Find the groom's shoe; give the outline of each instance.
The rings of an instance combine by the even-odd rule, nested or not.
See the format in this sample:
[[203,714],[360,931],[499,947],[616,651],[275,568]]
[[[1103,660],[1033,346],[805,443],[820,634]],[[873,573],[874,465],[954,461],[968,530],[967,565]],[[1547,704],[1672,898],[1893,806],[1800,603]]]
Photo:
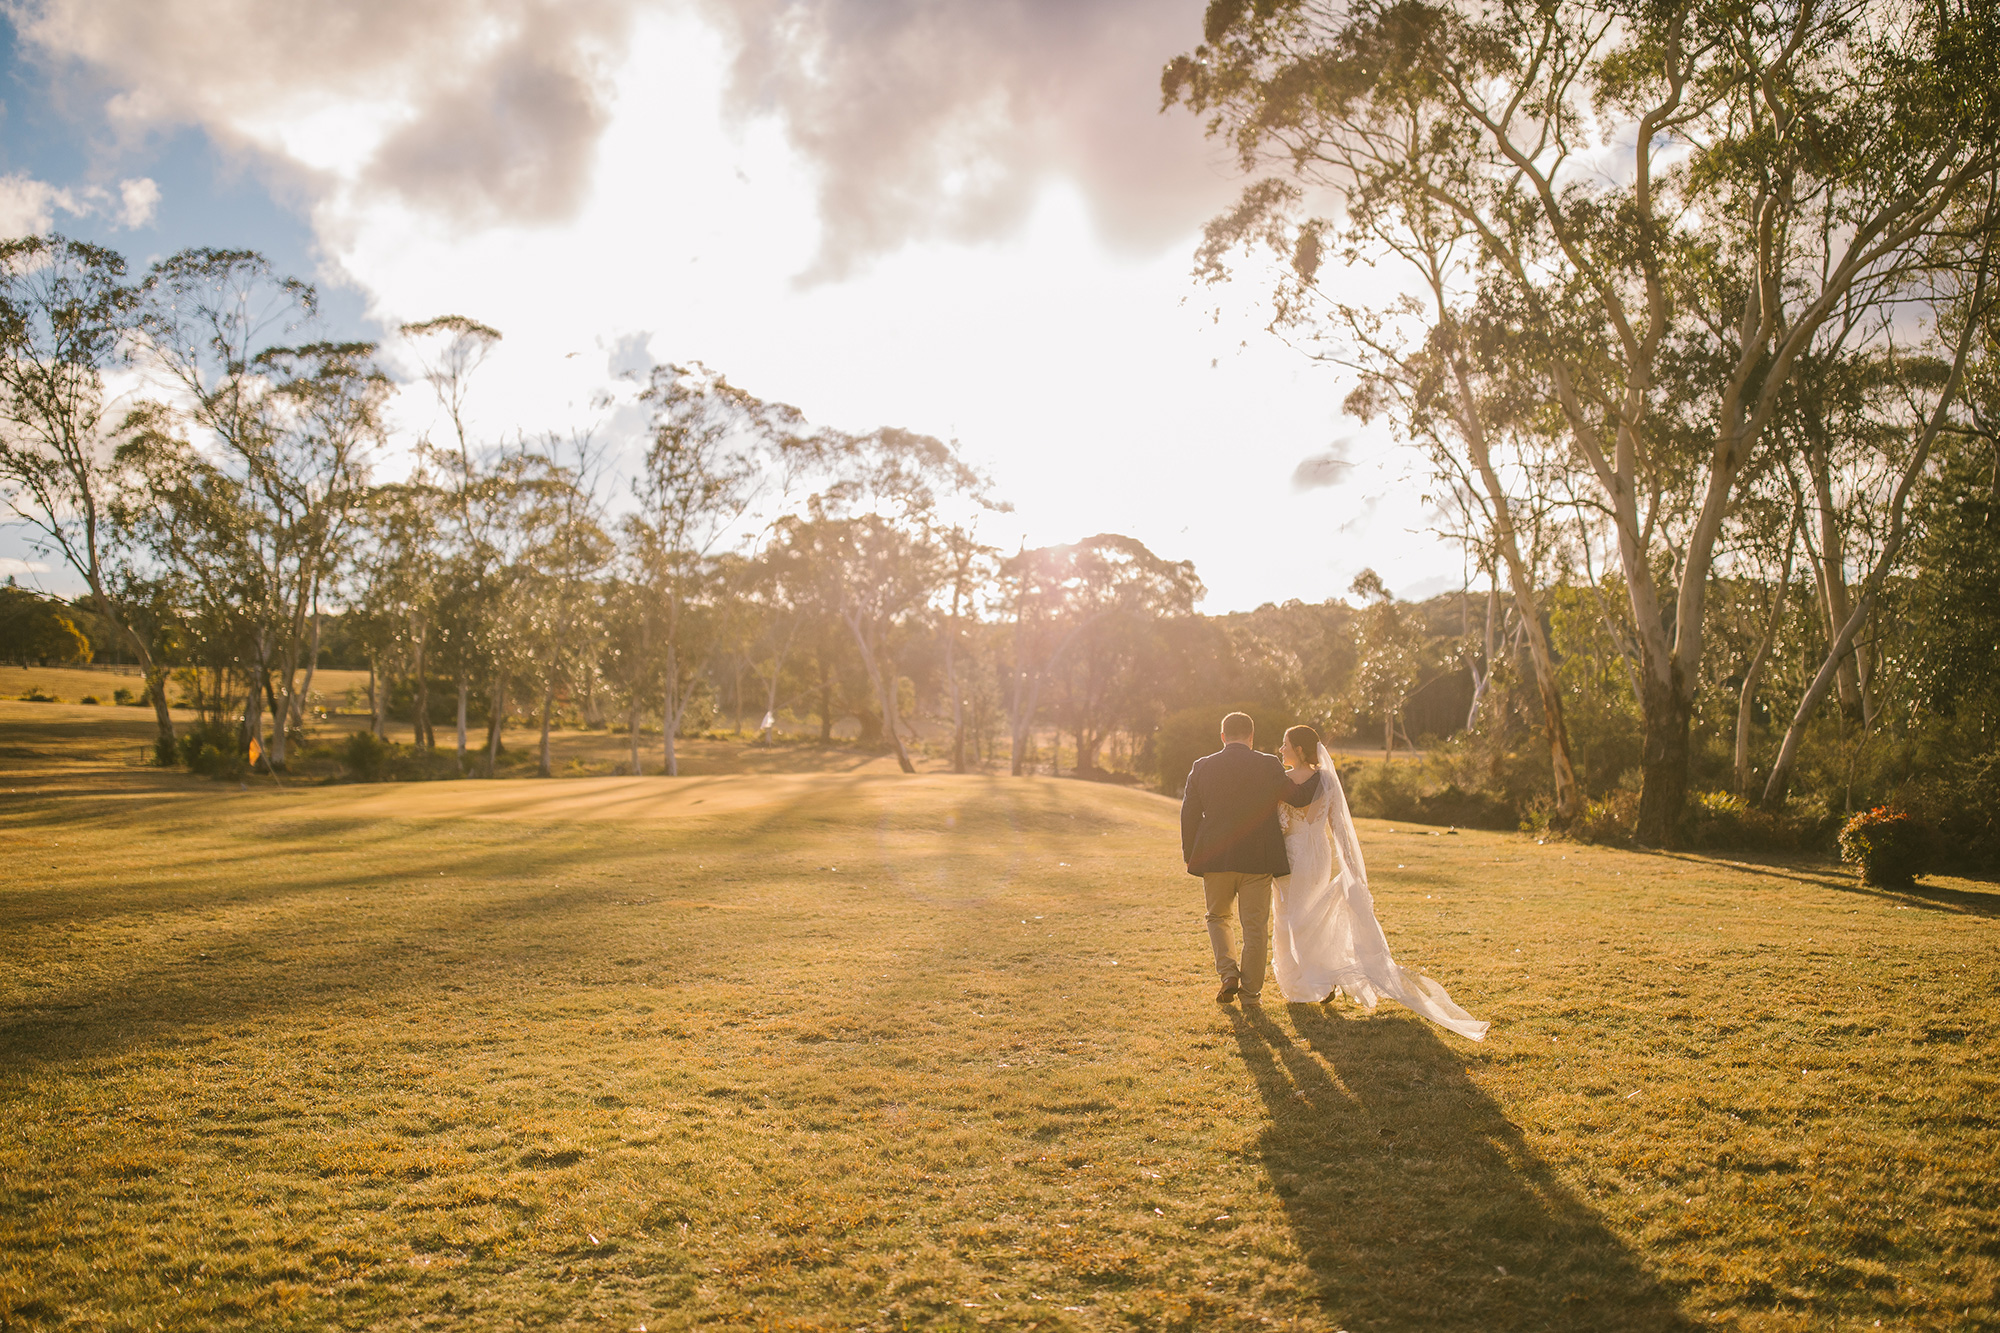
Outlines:
[[1226,1003],[1236,998],[1240,990],[1240,982],[1234,977],[1223,981],[1216,995],[1216,1002],[1221,1003]]

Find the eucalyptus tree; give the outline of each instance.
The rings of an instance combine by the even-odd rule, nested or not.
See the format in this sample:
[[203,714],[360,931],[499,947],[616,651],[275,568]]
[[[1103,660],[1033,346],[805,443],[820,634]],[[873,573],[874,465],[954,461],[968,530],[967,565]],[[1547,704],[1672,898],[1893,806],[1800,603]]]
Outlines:
[[396,660],[411,687],[413,743],[417,749],[435,748],[430,718],[428,681],[433,667],[432,648],[438,629],[440,596],[445,579],[439,539],[439,512],[447,498],[432,486],[421,465],[406,481],[375,487],[364,504],[361,520],[364,537],[353,560],[358,607],[378,629],[370,638],[371,658],[384,664]]
[[1356,624],[1357,664],[1349,689],[1349,706],[1356,714],[1375,713],[1383,724],[1384,762],[1393,756],[1398,718],[1420,677],[1424,638],[1422,626],[1395,602],[1391,591],[1373,569],[1363,569],[1349,589],[1362,600],[1364,608]]
[[863,435],[840,435],[826,453],[834,470],[829,484],[811,498],[809,511],[816,523],[821,566],[835,577],[839,616],[848,629],[880,709],[885,729],[902,772],[915,773],[903,732],[897,642],[926,620],[948,569],[947,536],[954,523],[981,509],[999,508],[990,498],[990,480],[964,460],[956,443],[889,426]]
[[1191,562],[1164,560],[1134,538],[1100,533],[1065,549],[1064,616],[1076,635],[1059,673],[1076,748],[1075,767],[1080,772],[1098,768],[1099,749],[1115,727],[1136,722],[1157,708],[1158,682],[1148,668],[1163,649],[1162,623],[1191,617],[1204,589]]
[[629,751],[628,772],[635,777],[644,773],[640,747],[642,721],[649,706],[658,696],[662,659],[658,649],[659,601],[622,561],[629,553],[621,542],[618,558],[621,562],[598,588],[597,617],[602,630],[601,670],[625,713]]
[[[1775,579],[1768,578],[1768,565],[1756,583],[1764,595],[1752,650],[1742,669],[1738,692],[1733,751],[1733,792],[1740,798],[1749,792],[1752,768],[1751,739],[1759,688],[1790,609],[1791,581],[1803,518],[1802,507],[1795,503],[1785,511],[1782,537],[1776,542],[1778,572]],[[1776,529],[1777,523],[1766,523],[1767,529]]]
[[334,580],[368,484],[370,463],[384,436],[382,411],[391,383],[374,365],[372,343],[310,341],[294,346],[276,340],[308,330],[317,317],[317,297],[310,285],[279,275],[254,251],[186,250],[154,265],[143,284],[137,326],[146,363],[166,393],[134,413],[132,459],[145,474],[171,476],[186,510],[151,521],[156,547],[169,552],[188,537],[168,530],[177,522],[202,523],[237,586],[249,650],[245,732],[258,735],[262,704],[269,702],[275,724],[269,751],[274,766],[284,765],[288,725],[297,707],[300,671],[317,635],[323,597]]
[[651,411],[652,440],[633,488],[639,505],[623,525],[628,560],[659,602],[657,630],[661,660],[663,749],[666,776],[678,776],[675,734],[686,714],[710,647],[691,634],[693,609],[714,602],[717,557],[771,521],[760,508],[781,498],[822,446],[795,407],[760,400],[700,364],[655,366],[639,399]]
[[439,496],[436,518],[439,599],[436,604],[441,667],[450,673],[456,692],[456,751],[461,775],[466,763],[468,702],[475,677],[491,667],[490,654],[482,654],[481,643],[493,631],[499,590],[492,581],[503,543],[493,526],[504,509],[505,482],[492,465],[488,450],[475,443],[467,409],[474,377],[503,339],[500,331],[466,316],[448,315],[400,326],[403,350],[416,361],[419,376],[431,389],[449,427],[449,440],[440,440],[427,431],[419,442],[419,457],[433,473]]
[[[1189,616],[1204,590],[1190,562],[1165,561],[1133,538],[1101,533],[1073,544],[1022,550],[1000,563],[997,579],[1000,597],[1011,612],[1011,655],[1007,700],[1014,776],[1024,774],[1034,726],[1040,716],[1043,694],[1077,651],[1112,647],[1096,641],[1107,622],[1120,618],[1145,622]],[[1100,678],[1094,686],[1087,682],[1076,713],[1080,764],[1094,750],[1114,695],[1105,688],[1114,668],[1108,657],[1085,669]],[[1111,656],[1131,656],[1129,643]]]
[[839,616],[849,631],[881,713],[884,733],[903,773],[916,772],[906,741],[901,702],[901,674],[898,669],[899,640],[920,627],[940,574],[940,553],[923,527],[897,521],[896,515],[867,511],[847,517],[820,519],[815,534],[829,565],[838,571],[840,580]]
[[965,667],[965,621],[970,616],[976,623],[981,609],[982,594],[992,590],[998,550],[977,540],[975,524],[963,522],[950,525],[940,533],[939,542],[943,559],[945,611],[943,627],[945,670],[951,696],[953,773],[967,772],[967,730]]
[[1807,724],[1831,688],[1900,557],[1910,532],[1909,501],[1929,471],[1933,450],[1955,423],[1967,373],[1990,340],[1988,327],[2000,305],[2000,275],[1995,275],[1995,242],[2000,240],[2000,172],[1996,174],[1958,245],[1972,252],[1970,264],[1945,264],[1933,277],[1941,289],[1930,304],[1938,322],[1933,332],[1942,340],[1949,339],[1941,374],[1906,378],[1904,447],[1899,451],[1886,496],[1878,499],[1884,516],[1883,532],[1849,614],[1831,633],[1826,656],[1805,691],[1783,737],[1762,795],[1765,806],[1775,806],[1785,798]]
[[812,573],[801,554],[781,540],[775,524],[769,541],[744,567],[739,605],[739,635],[746,663],[763,689],[763,712],[758,731],[766,743],[772,739],[782,686],[803,632],[807,626],[813,605]]
[[586,671],[595,671],[600,627],[594,621],[596,578],[612,559],[613,545],[602,527],[597,487],[603,454],[587,433],[549,433],[521,453],[527,503],[521,512],[524,542],[515,606],[517,628],[528,650],[525,658],[540,690],[538,776],[551,777],[550,734],[558,691],[577,685]]
[[[1639,837],[1656,845],[1676,838],[1689,776],[1689,735],[1717,543],[1803,357],[1828,322],[1855,304],[1897,300],[1960,204],[2000,165],[2000,93],[1992,80],[2000,39],[1990,5],[1672,1],[1665,5],[1384,0],[1337,6],[1311,0],[1210,5],[1202,46],[1166,67],[1163,92],[1205,114],[1250,170],[1273,163],[1282,176],[1257,184],[1211,238],[1289,231],[1295,271],[1316,272],[1328,239],[1420,234],[1438,224],[1472,243],[1471,280],[1455,301],[1477,300],[1566,430],[1575,462],[1614,534],[1638,653],[1644,737]],[[1349,222],[1295,219],[1302,188],[1331,192]]]
[[166,671],[123,588],[139,575],[127,564],[131,552],[113,519],[121,483],[104,376],[123,365],[126,338],[137,300],[122,256],[102,247],[63,238],[31,236],[0,242],[0,504],[32,528],[37,544],[56,555],[86,583],[96,613],[119,633],[141,667],[157,725],[156,751],[164,763],[173,755],[174,736],[165,687]]
[[[861,711],[844,706],[859,692],[846,684],[860,660],[853,653],[851,635],[841,613],[846,582],[832,542],[827,541],[822,512],[810,511],[806,514],[786,515],[775,521],[762,558],[776,565],[784,584],[784,598],[798,618],[793,641],[801,655],[810,659],[809,691],[814,696],[822,744],[831,742],[834,724],[843,713]],[[864,719],[864,739],[872,739],[868,720]]]

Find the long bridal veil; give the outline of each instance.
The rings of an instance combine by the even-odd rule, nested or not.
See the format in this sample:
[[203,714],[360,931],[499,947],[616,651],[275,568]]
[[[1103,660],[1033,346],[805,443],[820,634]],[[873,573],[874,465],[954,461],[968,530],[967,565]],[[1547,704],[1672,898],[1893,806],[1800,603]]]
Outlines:
[[1284,886],[1273,943],[1275,979],[1287,1000],[1313,1002],[1341,993],[1372,1010],[1384,996],[1469,1039],[1482,1041],[1490,1024],[1470,1017],[1436,981],[1395,963],[1375,914],[1361,849],[1332,756],[1322,743],[1317,755],[1323,790],[1305,811],[1289,817],[1288,846],[1294,871]]

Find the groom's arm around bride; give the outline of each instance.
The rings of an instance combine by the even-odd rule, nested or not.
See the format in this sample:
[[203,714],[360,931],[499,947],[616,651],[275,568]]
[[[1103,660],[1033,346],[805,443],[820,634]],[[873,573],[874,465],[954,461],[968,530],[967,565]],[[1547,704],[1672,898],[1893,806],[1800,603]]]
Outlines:
[[[1188,872],[1204,880],[1207,925],[1221,987],[1216,999],[1225,1002],[1241,992],[1248,1001],[1257,999],[1263,982],[1268,948],[1273,878],[1290,873],[1277,813],[1279,804],[1307,805],[1312,791],[1295,789],[1278,757],[1253,750],[1254,724],[1246,714],[1233,713],[1222,719],[1221,750],[1197,761],[1190,772],[1181,810],[1183,853]],[[1232,950],[1228,923],[1232,902],[1241,923],[1243,945],[1240,963]]]

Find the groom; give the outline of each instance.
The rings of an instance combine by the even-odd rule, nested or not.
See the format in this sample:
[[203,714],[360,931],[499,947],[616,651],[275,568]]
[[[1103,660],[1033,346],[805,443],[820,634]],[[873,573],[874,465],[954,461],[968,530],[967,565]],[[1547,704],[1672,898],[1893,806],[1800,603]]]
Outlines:
[[[1264,978],[1268,949],[1273,878],[1290,872],[1277,812],[1280,802],[1302,807],[1310,803],[1313,787],[1291,783],[1279,758],[1253,750],[1254,722],[1247,714],[1232,711],[1221,722],[1222,749],[1195,762],[1189,775],[1181,811],[1183,855],[1189,873],[1202,877],[1205,887],[1207,927],[1221,984],[1215,999],[1224,1004],[1241,993],[1246,1001],[1257,1001]],[[1230,950],[1228,914],[1235,902],[1243,936],[1241,966]]]

